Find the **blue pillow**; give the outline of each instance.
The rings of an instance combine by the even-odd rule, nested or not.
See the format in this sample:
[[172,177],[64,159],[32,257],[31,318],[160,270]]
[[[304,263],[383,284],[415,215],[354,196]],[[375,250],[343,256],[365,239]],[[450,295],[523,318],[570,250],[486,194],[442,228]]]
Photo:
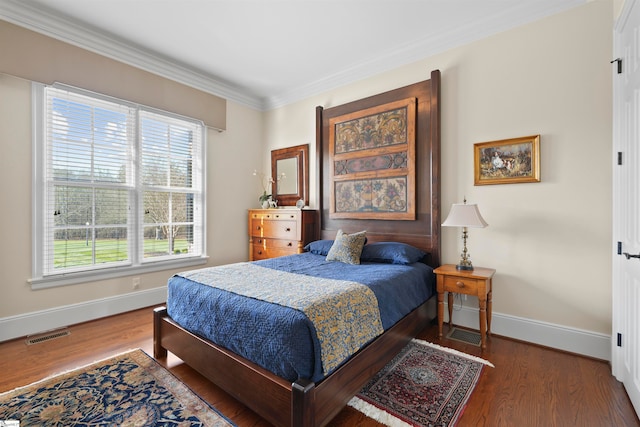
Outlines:
[[364,262],[371,262],[397,264],[410,264],[421,261],[426,255],[426,253],[410,245],[397,242],[379,242],[368,244],[364,246],[360,259]]
[[334,242],[333,240],[319,240],[308,243],[304,248],[305,251],[310,252],[314,254],[326,256]]

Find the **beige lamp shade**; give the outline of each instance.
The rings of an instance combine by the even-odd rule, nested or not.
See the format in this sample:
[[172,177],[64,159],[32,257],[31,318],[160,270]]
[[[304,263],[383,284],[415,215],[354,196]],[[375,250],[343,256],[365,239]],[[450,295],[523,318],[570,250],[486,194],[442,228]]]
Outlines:
[[467,227],[482,228],[489,226],[480,213],[476,204],[466,204],[466,199],[464,204],[453,204],[449,214],[445,221],[442,224],[442,226],[458,227],[463,227],[463,232],[462,236],[463,242],[463,249],[459,263],[456,265],[456,269],[461,270],[473,270],[473,266],[467,250],[467,240],[468,236]]
[[441,226],[461,227],[466,227],[483,228],[488,226],[487,222],[483,219],[476,204],[453,204],[449,214],[445,221],[444,221]]

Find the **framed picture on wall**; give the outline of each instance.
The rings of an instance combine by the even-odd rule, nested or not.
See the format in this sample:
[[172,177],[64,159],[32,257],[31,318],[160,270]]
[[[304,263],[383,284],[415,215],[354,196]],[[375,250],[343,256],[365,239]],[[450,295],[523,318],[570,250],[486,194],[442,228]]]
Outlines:
[[338,116],[329,120],[329,157],[330,203],[329,216],[333,219],[370,219],[393,220],[414,220],[416,213],[415,167],[416,115],[416,97],[410,97]]
[[524,137],[479,143],[474,144],[474,185],[521,183],[540,182],[540,135],[533,135]]

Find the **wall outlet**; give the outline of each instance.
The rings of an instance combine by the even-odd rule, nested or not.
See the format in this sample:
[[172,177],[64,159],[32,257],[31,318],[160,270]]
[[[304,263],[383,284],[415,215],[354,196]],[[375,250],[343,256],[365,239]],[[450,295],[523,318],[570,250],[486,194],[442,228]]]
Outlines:
[[132,287],[135,291],[135,289],[139,289],[140,285],[140,281],[141,281],[139,277],[136,277],[132,279]]

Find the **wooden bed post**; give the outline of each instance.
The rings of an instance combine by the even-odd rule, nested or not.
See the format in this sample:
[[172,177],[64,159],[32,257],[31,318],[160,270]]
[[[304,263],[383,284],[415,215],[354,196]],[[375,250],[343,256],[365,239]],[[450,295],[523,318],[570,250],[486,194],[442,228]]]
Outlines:
[[312,382],[306,379],[300,379],[293,383],[292,384],[292,405],[291,422],[293,427],[308,427],[315,426],[314,410],[315,394],[315,383]]
[[154,328],[153,347],[154,357],[155,359],[166,358],[167,356],[167,350],[162,347],[161,340],[161,323],[163,317],[167,316],[167,311],[166,307],[162,306],[154,309],[154,317],[153,322]]
[[323,112],[324,110],[322,106],[317,106],[315,111],[316,113],[315,119],[316,125],[316,176],[317,198],[317,207],[319,214],[316,222],[317,226],[316,235],[320,239],[320,232],[323,228],[322,221],[323,214],[322,216],[323,199],[324,195],[322,183],[323,181],[323,146],[322,142],[323,134]]
[[440,111],[441,107],[440,102],[440,70],[433,70],[430,76],[430,141],[431,147],[432,169],[431,177],[432,181],[431,196],[431,232],[432,246],[437,249],[430,252],[431,260],[429,265],[433,267],[438,267],[441,261],[440,257],[441,251],[441,187],[441,128]]

